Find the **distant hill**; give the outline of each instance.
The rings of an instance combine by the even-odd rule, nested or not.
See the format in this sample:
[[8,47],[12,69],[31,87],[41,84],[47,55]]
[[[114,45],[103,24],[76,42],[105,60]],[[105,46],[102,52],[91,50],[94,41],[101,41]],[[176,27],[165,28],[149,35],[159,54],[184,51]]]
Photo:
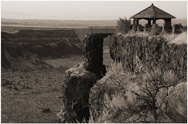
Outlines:
[[29,20],[21,19],[23,20],[19,19],[4,19],[3,17],[2,22],[2,26],[24,26],[29,27],[33,26],[38,27],[45,27],[62,28],[85,28],[93,26],[105,27],[108,26],[112,27],[116,26],[116,20],[86,20],[88,21],[82,20]]
[[39,68],[43,68],[43,65],[47,66],[46,65],[42,60],[46,58],[63,58],[77,55],[82,56],[81,42],[78,38],[77,35],[74,30],[70,29],[72,30],[20,30],[14,33],[1,32],[2,40],[1,38],[2,52],[1,54],[2,58],[2,68],[21,70],[28,69],[34,69],[34,70],[38,68],[37,66],[39,66]]
[[[19,19],[8,19],[2,18],[2,26],[7,26],[30,27],[45,27],[62,28],[86,28],[95,26],[102,27],[115,27],[116,25],[116,20],[43,20]],[[172,22],[172,24],[177,24],[181,23],[182,25],[187,26],[187,19],[173,19]],[[165,22],[163,20],[159,20],[156,22],[160,25],[161,25]],[[144,24],[148,22],[145,20],[140,20],[140,24]]]

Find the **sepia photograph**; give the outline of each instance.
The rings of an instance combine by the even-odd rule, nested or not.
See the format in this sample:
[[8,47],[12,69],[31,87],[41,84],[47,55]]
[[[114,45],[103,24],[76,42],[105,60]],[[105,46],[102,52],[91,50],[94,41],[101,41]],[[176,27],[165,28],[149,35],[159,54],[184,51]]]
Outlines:
[[187,1],[101,1],[48,1],[27,0],[17,1],[2,0],[1,3],[1,123],[187,123]]

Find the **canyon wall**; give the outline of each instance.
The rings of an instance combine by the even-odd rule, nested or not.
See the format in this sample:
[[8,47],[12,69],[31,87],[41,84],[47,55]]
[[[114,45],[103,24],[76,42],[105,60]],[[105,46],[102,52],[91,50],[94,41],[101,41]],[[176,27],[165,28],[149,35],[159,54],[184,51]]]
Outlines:
[[[61,110],[57,115],[61,122],[100,122],[98,123],[111,122],[121,123],[124,122],[186,122],[186,102],[186,89],[182,88],[187,84],[177,79],[174,86],[162,88],[157,91],[155,98],[152,102],[156,104],[154,108],[159,116],[157,121],[151,114],[153,109],[150,110],[150,103],[143,110],[144,100],[140,101],[139,93],[141,92],[145,82],[144,77],[145,72],[148,72],[159,68],[164,71],[172,70],[178,77],[178,79],[183,79],[185,82],[186,76],[186,54],[186,45],[169,44],[166,40],[159,36],[154,36],[150,37],[146,36],[128,36],[126,37],[118,35],[113,35],[110,40],[110,51],[112,59],[117,62],[121,62],[123,66],[112,66],[106,73],[106,69],[103,63],[103,38],[112,34],[88,34],[83,41],[83,52],[85,57],[85,61],[67,70],[66,73],[65,85],[63,89],[63,103]],[[158,81],[163,83],[164,74],[160,72]],[[145,117],[141,118],[137,111],[138,110],[143,109],[141,113]],[[164,110],[166,116],[160,113],[160,109]],[[131,72],[143,74],[143,77],[134,74]],[[133,108],[133,113],[130,114],[129,108]],[[149,108],[150,114],[144,111]],[[173,99],[177,104],[172,104]],[[170,80],[168,85],[170,86],[172,80]],[[152,92],[155,90],[150,87]],[[165,104],[169,101],[168,106]],[[176,108],[178,106],[181,108]]]
[[[76,34],[74,30],[20,30],[20,31],[13,33],[2,32],[2,67],[12,69],[12,68],[17,69],[21,69],[22,66],[27,65],[26,69],[28,66],[38,64],[35,62],[42,59],[40,58],[58,58],[67,57],[75,55],[81,55],[83,54],[81,48],[81,42]],[[41,60],[41,65],[45,65],[45,64],[44,62],[43,64]]]
[[76,122],[76,120],[80,122],[81,122],[85,119],[87,122],[89,119],[90,114],[89,109],[89,96],[90,88],[101,78],[105,75],[106,71],[105,65],[103,65],[103,38],[111,34],[95,33],[93,34],[88,34],[83,41],[84,42],[83,51],[85,59],[85,61],[79,64],[74,67],[67,70],[66,73],[65,86],[63,89],[65,88],[63,95],[63,103],[64,103],[61,110],[57,115],[61,122]]
[[[97,81],[90,90],[89,97],[90,110],[92,114],[90,121],[97,123],[152,123],[156,122],[161,123],[174,123],[187,122],[186,115],[187,117],[187,101],[186,96],[187,92],[186,88],[187,82],[186,83],[187,69],[187,48],[186,44],[173,44],[166,40],[160,36],[144,36],[135,34],[127,36],[116,34],[111,37],[110,42],[110,53],[113,60],[117,62],[115,65],[111,65],[104,77]],[[146,104],[149,100],[149,104]]]
[[167,70],[171,70],[175,72],[181,80],[181,78],[186,79],[187,73],[187,45],[185,44],[172,44],[168,43],[168,41],[163,38],[159,36],[127,36],[115,35],[111,37],[110,44],[110,54],[113,60],[116,61],[122,62],[124,69],[124,70],[128,71],[135,72],[135,73],[141,71],[152,70],[158,68],[164,71]]

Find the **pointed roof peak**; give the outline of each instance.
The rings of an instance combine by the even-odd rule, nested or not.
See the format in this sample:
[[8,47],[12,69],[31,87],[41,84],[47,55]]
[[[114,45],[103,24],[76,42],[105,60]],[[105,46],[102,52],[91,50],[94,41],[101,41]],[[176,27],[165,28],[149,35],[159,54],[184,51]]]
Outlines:
[[175,18],[175,17],[168,13],[162,10],[155,6],[154,5],[152,2],[151,6],[150,6],[143,10],[131,17],[132,18],[158,18],[160,19],[163,18],[161,19],[166,18]]

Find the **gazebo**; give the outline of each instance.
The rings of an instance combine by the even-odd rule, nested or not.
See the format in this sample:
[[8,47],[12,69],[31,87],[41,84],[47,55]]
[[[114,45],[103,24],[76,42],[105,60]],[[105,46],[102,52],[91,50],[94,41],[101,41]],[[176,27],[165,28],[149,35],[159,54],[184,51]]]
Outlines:
[[[137,27],[139,24],[139,20],[144,19],[146,19],[148,22],[148,24],[146,25],[150,26],[153,24],[156,24],[156,20],[161,19],[165,20],[164,21],[164,29],[171,29],[171,19],[175,18],[177,18],[172,15],[160,9],[153,5],[153,2],[152,5],[136,14],[129,18],[133,18],[134,19],[133,22],[133,27],[137,28]],[[152,24],[151,23],[152,20]]]

